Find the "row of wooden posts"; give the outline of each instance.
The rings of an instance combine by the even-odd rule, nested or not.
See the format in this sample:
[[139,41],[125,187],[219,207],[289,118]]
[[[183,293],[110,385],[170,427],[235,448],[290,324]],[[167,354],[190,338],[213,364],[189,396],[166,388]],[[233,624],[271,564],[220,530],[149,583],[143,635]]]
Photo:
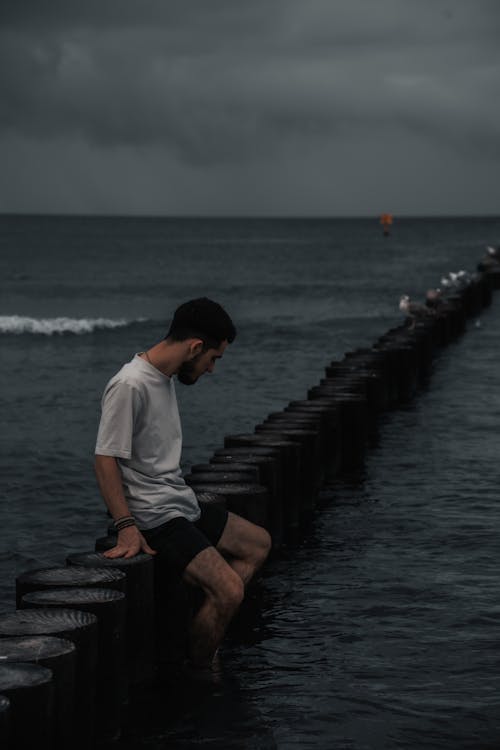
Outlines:
[[[157,558],[142,553],[131,559],[106,559],[101,552],[115,543],[111,534],[96,541],[96,551],[69,555],[63,566],[27,571],[16,578],[16,611],[0,614],[0,747],[4,750],[19,750],[33,746],[43,750],[64,750],[68,747],[91,750],[97,741],[116,740],[120,736],[125,705],[133,698],[134,689],[154,684],[155,671],[184,658],[189,621],[200,600],[199,594],[176,580]],[[273,541],[273,556],[292,546],[303,536],[315,512],[321,488],[332,484],[339,475],[359,470],[379,415],[411,400],[429,376],[435,355],[465,331],[467,318],[475,318],[491,303],[492,289],[500,288],[500,264],[481,264],[469,284],[445,297],[436,311],[413,326],[402,325],[388,331],[370,347],[347,352],[342,360],[329,363],[321,380],[309,390],[304,399],[290,402],[282,411],[272,413],[249,434],[228,435],[206,464],[193,466],[186,480],[197,493],[206,493],[232,511],[270,530]]]

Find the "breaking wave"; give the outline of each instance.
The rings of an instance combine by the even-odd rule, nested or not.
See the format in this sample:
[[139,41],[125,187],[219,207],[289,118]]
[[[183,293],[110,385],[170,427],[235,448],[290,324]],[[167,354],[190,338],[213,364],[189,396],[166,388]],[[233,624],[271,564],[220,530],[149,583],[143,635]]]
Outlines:
[[83,318],[79,319],[66,317],[46,318],[34,318],[15,315],[9,316],[0,316],[0,334],[36,334],[50,336],[56,334],[74,334],[78,335],[92,333],[97,330],[118,328],[147,320],[143,318],[133,321],[122,319],[92,318]]

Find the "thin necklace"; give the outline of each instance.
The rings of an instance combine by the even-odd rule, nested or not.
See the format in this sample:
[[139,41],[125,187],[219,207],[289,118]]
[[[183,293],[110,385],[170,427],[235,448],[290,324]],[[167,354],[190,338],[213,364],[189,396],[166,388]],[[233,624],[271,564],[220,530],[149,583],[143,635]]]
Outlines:
[[147,351],[144,352],[144,353],[146,357],[148,362],[154,367],[153,363],[151,361]]

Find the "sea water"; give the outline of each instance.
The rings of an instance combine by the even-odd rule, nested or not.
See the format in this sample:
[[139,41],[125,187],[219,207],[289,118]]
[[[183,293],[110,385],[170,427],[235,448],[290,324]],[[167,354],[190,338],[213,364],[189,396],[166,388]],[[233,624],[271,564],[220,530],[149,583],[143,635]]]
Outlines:
[[[222,303],[234,319],[239,334],[213,372],[191,389],[177,384],[184,435],[183,468],[207,460],[226,434],[250,430],[268,414],[301,397],[323,377],[325,366],[351,348],[368,345],[401,319],[397,302],[403,292],[418,300],[449,271],[474,270],[487,245],[499,242],[500,219],[409,219],[396,221],[390,237],[384,237],[376,220],[147,219],[141,218],[4,217],[0,221],[1,492],[0,609],[14,609],[14,576],[32,567],[62,564],[69,552],[89,550],[105,528],[104,510],[93,475],[93,455],[102,389],[123,363],[164,336],[174,307],[187,299],[206,295]],[[437,356],[428,388],[407,407],[384,415],[362,474],[327,489],[312,528],[298,548],[267,565],[253,617],[229,636],[221,653],[222,680],[214,687],[187,685],[174,702],[170,691],[137,705],[137,715],[120,744],[122,748],[340,748],[344,749],[429,748],[489,750],[500,747],[500,693],[499,470],[497,439],[500,416],[499,299],[470,324],[464,337]]]

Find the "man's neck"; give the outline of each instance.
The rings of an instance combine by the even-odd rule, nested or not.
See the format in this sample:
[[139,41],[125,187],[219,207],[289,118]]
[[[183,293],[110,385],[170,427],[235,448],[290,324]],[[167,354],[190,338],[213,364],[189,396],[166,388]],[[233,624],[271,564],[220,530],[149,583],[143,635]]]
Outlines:
[[145,351],[140,356],[164,375],[170,377],[177,372],[186,358],[186,346],[185,342],[171,342],[164,340]]

